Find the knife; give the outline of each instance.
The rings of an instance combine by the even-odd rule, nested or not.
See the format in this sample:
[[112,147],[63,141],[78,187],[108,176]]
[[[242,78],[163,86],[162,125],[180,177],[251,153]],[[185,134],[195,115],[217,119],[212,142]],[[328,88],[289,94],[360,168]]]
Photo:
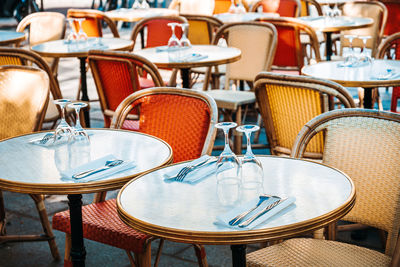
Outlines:
[[242,228],[247,226],[266,213],[282,202],[286,200],[288,198],[284,198],[276,201],[266,207],[252,217],[242,223],[238,224],[238,227]]

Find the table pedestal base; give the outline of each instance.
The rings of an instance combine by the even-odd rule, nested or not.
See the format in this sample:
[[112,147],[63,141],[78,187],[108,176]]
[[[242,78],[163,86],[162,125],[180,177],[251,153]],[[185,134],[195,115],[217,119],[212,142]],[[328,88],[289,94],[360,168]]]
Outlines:
[[85,266],[85,261],[86,253],[84,245],[83,237],[82,216],[82,194],[73,194],[68,196],[70,213],[71,237],[71,250],[70,254],[72,261],[74,267],[79,266]]
[[[83,58],[79,58],[80,62],[81,90],[82,95],[81,100],[87,102],[89,102],[89,99],[87,89],[86,70],[86,61],[87,57],[81,57]],[[84,112],[84,116],[85,122],[87,128],[90,128],[90,121],[89,108],[85,108],[83,112]]]
[[246,245],[231,245],[232,255],[232,259],[233,267],[245,267],[246,265]]

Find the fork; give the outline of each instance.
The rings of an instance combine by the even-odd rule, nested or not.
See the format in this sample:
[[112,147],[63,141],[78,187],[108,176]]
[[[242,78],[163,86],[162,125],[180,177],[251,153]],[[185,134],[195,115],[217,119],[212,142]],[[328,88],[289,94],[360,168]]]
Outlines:
[[180,170],[178,174],[175,176],[168,178],[168,180],[181,181],[183,181],[187,174],[196,168],[204,165],[215,160],[214,158],[209,158],[194,165],[186,166]]
[[39,141],[38,139],[39,144],[45,144],[52,138],[54,134],[52,133],[47,133],[47,134],[43,136]]

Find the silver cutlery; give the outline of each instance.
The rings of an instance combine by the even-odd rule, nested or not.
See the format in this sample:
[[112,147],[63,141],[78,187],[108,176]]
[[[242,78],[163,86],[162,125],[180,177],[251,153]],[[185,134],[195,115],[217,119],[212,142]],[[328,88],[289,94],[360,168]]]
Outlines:
[[281,198],[277,196],[267,195],[261,195],[260,194],[258,203],[252,208],[251,209],[240,214],[236,216],[236,217],[229,221],[229,225],[233,226],[237,224],[244,218],[249,214],[255,210],[265,201],[271,198],[276,198],[277,200],[281,199]]
[[111,168],[122,164],[125,161],[121,160],[109,160],[111,161],[106,161],[105,165],[101,167],[94,169],[78,173],[73,175],[72,178],[76,179],[80,179],[91,175],[97,173]]
[[274,202],[263,209],[258,213],[253,216],[242,223],[238,224],[238,227],[242,228],[247,226],[266,213],[282,202],[286,200],[288,198],[282,198],[284,199],[280,199]]
[[183,181],[187,174],[199,167],[204,166],[217,161],[217,159],[213,157],[212,157],[193,165],[187,166],[181,169],[178,174],[172,177],[170,177],[167,179],[165,180],[172,181]]

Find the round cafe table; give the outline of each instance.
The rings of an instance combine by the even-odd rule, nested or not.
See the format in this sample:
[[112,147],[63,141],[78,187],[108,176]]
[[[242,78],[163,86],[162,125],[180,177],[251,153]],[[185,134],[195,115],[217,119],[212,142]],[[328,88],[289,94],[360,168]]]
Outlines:
[[178,16],[179,12],[176,10],[169,9],[163,8],[155,8],[141,9],[123,8],[119,8],[121,9],[117,9],[105,12],[105,14],[113,20],[115,21],[130,22],[135,22],[140,20],[144,18],[146,18],[158,16]]
[[326,60],[329,61],[331,60],[332,52],[332,33],[341,31],[345,30],[356,29],[371,26],[374,21],[372,18],[354,17],[341,16],[339,17],[329,18],[322,16],[313,17],[311,16],[306,16],[297,18],[310,25],[314,30],[319,31],[326,33]]
[[196,54],[202,56],[200,59],[190,58],[186,61],[170,61],[168,54],[165,50],[161,51],[156,47],[139,50],[132,52],[144,57],[151,61],[159,68],[176,68],[181,70],[182,82],[183,88],[190,88],[190,79],[189,74],[190,68],[199,67],[206,67],[220,65],[238,61],[241,57],[241,53],[240,49],[232,47],[224,47],[213,45],[193,45],[191,48],[183,50],[188,54]]
[[0,46],[12,44],[16,44],[16,45],[22,41],[24,41],[26,37],[25,34],[26,33],[20,32],[10,31],[4,30],[0,30]]
[[[46,42],[32,46],[31,49],[41,55],[41,56],[58,58],[63,57],[77,57],[80,61],[80,71],[81,81],[82,101],[89,101],[87,90],[86,69],[86,61],[89,50],[133,50],[133,41],[119,38],[108,38],[100,37],[92,38],[87,38],[87,41],[76,41],[58,40]],[[86,125],[90,128],[90,118],[88,109],[85,109],[84,113]]]
[[63,195],[68,194],[71,225],[71,255],[74,266],[84,266],[86,254],[83,239],[81,202],[82,194],[99,192],[118,189],[131,179],[145,172],[172,162],[172,149],[166,142],[149,135],[131,131],[104,129],[91,129],[87,131],[90,137],[90,151],[85,155],[89,155],[89,160],[94,160],[110,154],[114,155],[116,158],[135,162],[137,167],[96,179],[95,181],[83,182],[76,180],[62,178],[60,173],[68,162],[67,156],[71,155],[66,144],[46,147],[30,144],[30,140],[39,139],[44,136],[45,132],[24,135],[11,138],[0,141],[0,189],[15,192],[29,194],[44,194],[48,195],[57,194]]
[[338,83],[346,87],[362,87],[365,89],[364,100],[364,108],[372,108],[372,101],[371,96],[372,88],[379,87],[400,86],[400,61],[394,60],[374,60],[371,65],[366,65],[358,67],[341,67],[338,65],[344,61],[336,61],[322,62],[312,65],[304,66],[301,71],[304,75],[330,80]]
[[162,176],[173,168],[182,168],[181,164],[171,165],[140,176],[126,184],[121,190],[117,198],[117,207],[120,218],[129,226],[142,232],[177,242],[216,245],[231,245],[233,266],[246,266],[245,244],[283,239],[313,231],[341,218],[350,211],[356,200],[354,184],[351,179],[341,171],[325,165],[305,160],[271,156],[260,156],[264,171],[264,193],[280,196],[295,197],[295,202],[275,215],[251,230],[245,230],[227,227],[215,224],[217,216],[230,210],[230,207],[223,206],[219,203],[216,191],[216,179],[214,174],[194,185],[179,182],[165,183]]

